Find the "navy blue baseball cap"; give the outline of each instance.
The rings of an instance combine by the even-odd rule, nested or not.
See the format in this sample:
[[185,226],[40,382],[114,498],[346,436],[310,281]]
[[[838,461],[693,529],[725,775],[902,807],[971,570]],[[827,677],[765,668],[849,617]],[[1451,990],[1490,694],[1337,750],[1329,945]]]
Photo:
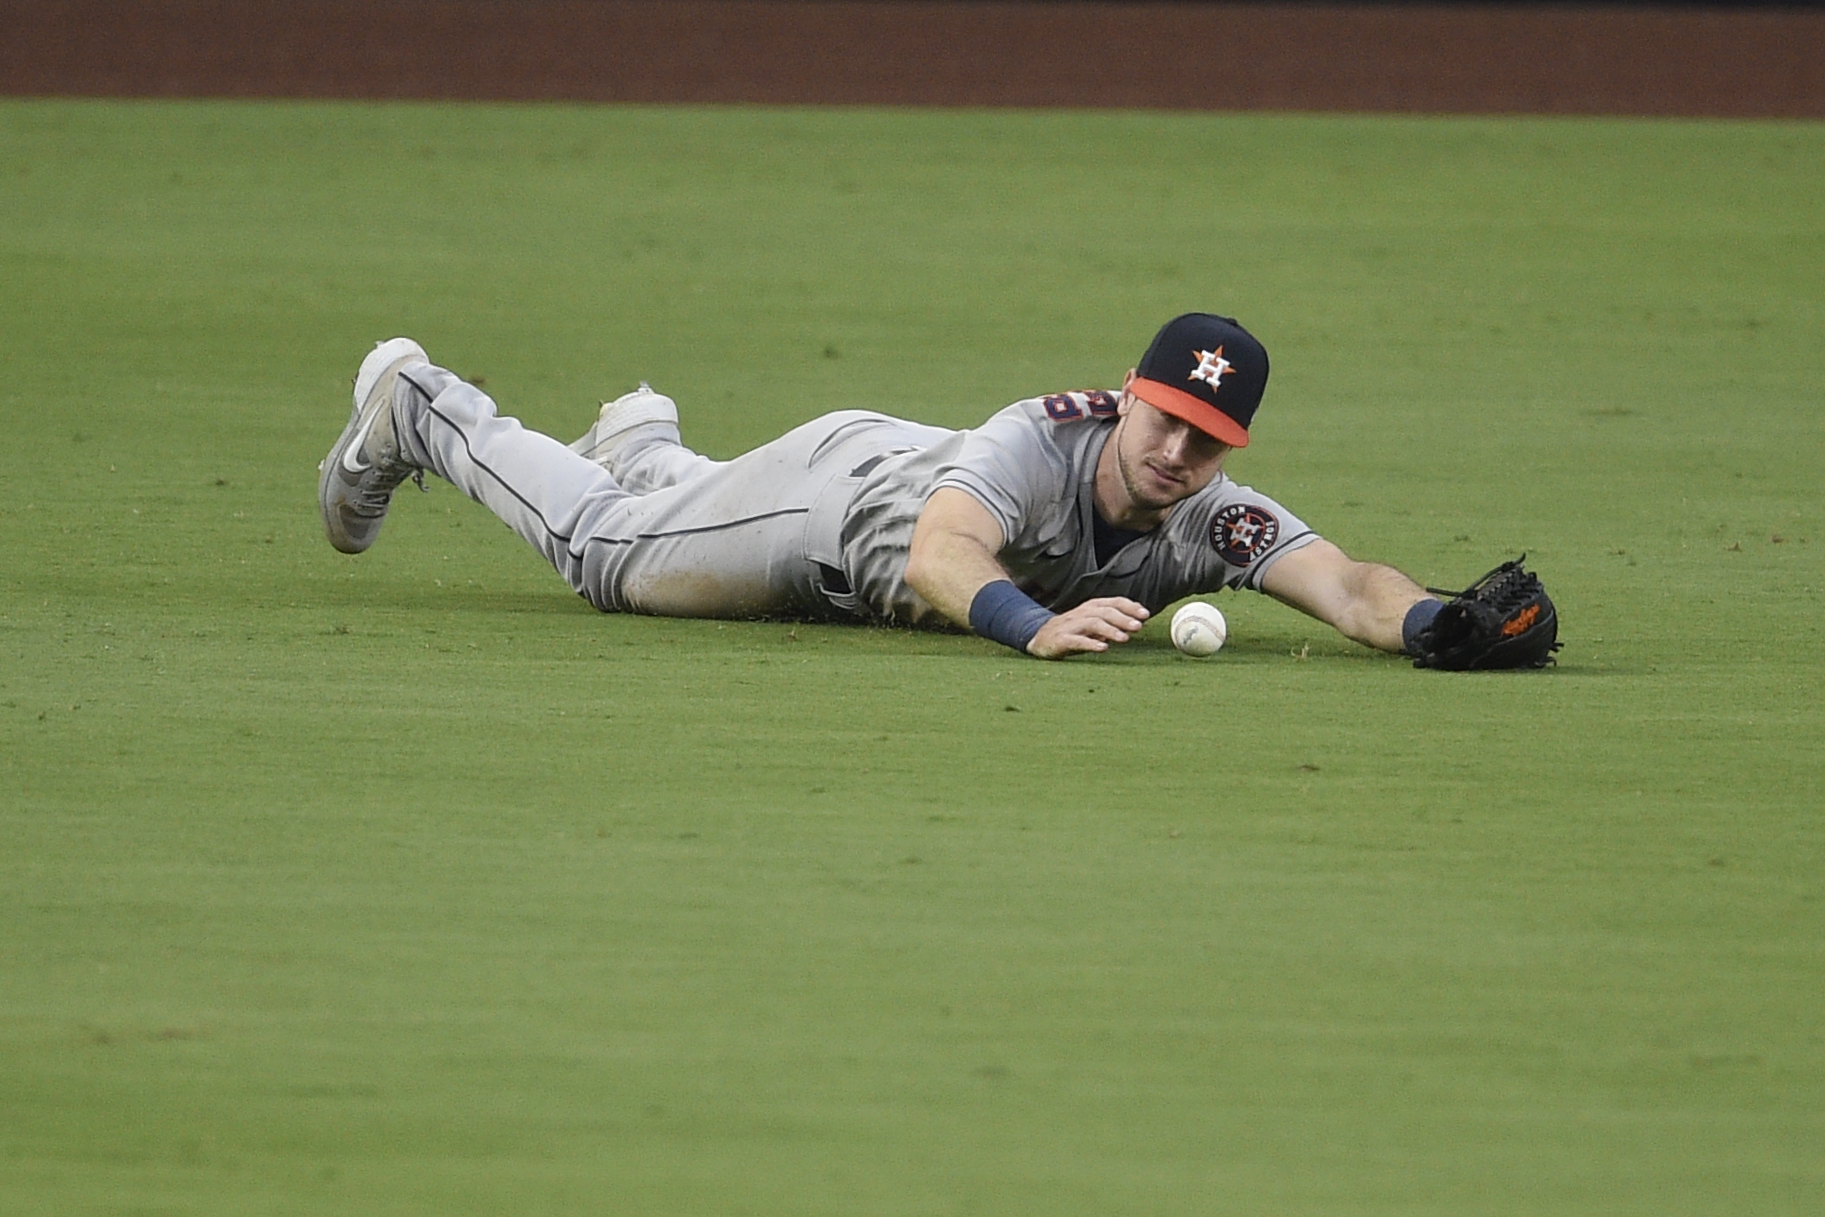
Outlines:
[[1234,319],[1205,313],[1188,313],[1171,320],[1159,331],[1137,367],[1136,377],[1128,388],[1137,398],[1232,446],[1245,447],[1249,441],[1248,428],[1263,396],[1270,370],[1266,349]]

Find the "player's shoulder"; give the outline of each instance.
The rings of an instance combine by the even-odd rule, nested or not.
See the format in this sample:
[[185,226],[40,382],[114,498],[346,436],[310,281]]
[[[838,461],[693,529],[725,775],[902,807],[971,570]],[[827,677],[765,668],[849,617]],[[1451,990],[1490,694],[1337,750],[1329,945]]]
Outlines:
[[1092,442],[1116,419],[1119,394],[1106,390],[1076,390],[1027,398],[1005,407],[986,422],[983,429],[1007,442],[1034,443],[1063,452],[1076,450]]
[[1007,408],[1019,412],[1037,424],[1066,425],[1115,419],[1120,394],[1104,388],[1053,393],[1023,400]]
[[1008,405],[966,434],[952,463],[959,467],[980,469],[986,477],[1025,484],[1035,501],[1066,493],[1065,487],[1079,482],[1093,470],[1097,454],[1115,416],[1116,395],[1105,391],[1091,390],[1031,397]]
[[1066,425],[1083,422],[1115,419],[1120,394],[1104,389],[1070,391],[1046,395],[1037,400],[1048,422],[1058,425]]

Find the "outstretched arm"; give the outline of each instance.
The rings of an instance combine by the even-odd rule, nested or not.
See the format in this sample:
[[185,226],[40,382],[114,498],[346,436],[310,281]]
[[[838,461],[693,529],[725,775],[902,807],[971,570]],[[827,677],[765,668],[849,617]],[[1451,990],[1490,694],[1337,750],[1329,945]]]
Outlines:
[[1260,587],[1271,596],[1329,625],[1356,642],[1396,653],[1403,650],[1403,621],[1414,604],[1432,598],[1421,586],[1391,566],[1355,561],[1330,542],[1320,539],[1280,558],[1263,576]]
[[[904,578],[909,586],[949,620],[973,628],[972,607],[990,584],[1009,583],[1007,589],[991,589],[990,596],[1012,594],[1037,613],[1039,609],[1013,590],[1010,577],[996,556],[1006,542],[996,518],[973,496],[955,487],[941,487],[928,498],[914,531]],[[1038,658],[1060,658],[1074,653],[1103,651],[1139,631],[1149,614],[1141,604],[1123,597],[1092,600],[1065,613],[1047,616],[1024,649]],[[1014,645],[1011,639],[990,633],[996,640]]]

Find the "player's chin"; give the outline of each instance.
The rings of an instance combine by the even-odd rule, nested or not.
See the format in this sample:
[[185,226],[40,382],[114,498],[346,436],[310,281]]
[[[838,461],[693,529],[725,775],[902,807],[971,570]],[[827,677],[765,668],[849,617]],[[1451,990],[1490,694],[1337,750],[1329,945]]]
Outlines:
[[1135,496],[1137,506],[1150,511],[1163,511],[1174,506],[1190,496],[1188,492],[1182,490],[1172,493],[1152,493],[1142,496]]
[[1150,469],[1145,489],[1147,500],[1145,506],[1156,509],[1172,506],[1190,496],[1195,489],[1189,479],[1177,478]]

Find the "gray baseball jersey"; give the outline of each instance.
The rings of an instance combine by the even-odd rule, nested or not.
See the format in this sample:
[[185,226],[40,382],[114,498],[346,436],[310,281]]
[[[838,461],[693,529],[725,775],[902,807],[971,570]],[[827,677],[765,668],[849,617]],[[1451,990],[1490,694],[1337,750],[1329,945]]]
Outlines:
[[927,497],[939,487],[954,487],[972,495],[993,514],[1006,540],[997,558],[1023,591],[1041,604],[1060,612],[1097,597],[1126,596],[1156,612],[1184,596],[1243,586],[1258,590],[1261,576],[1278,559],[1318,537],[1285,507],[1224,475],[1174,507],[1162,526],[1134,537],[1102,561],[1097,554],[1093,497],[1097,462],[1115,424],[1118,395],[1110,390],[1060,394],[1014,403],[975,429],[951,433],[933,445],[888,457],[863,480],[849,508],[843,531],[844,564],[863,603],[884,620],[918,623],[931,610],[902,580],[913,527]]
[[599,465],[498,413],[491,398],[443,369],[422,365],[404,370],[393,410],[404,453],[486,506],[538,550],[579,593],[603,610],[680,616],[858,618],[905,624],[942,624],[902,579],[913,529],[927,497],[940,486],[956,486],[984,502],[1008,538],[999,558],[1019,585],[1041,603],[1060,611],[1098,596],[1127,595],[1156,611],[1184,595],[1227,587],[1254,586],[1277,558],[1316,537],[1281,505],[1223,477],[1177,506],[1162,526],[1130,540],[1104,562],[1097,560],[1092,499],[1096,461],[1114,425],[1116,395],[1106,392],[1063,394],[1016,403],[973,430],[952,431],[858,410],[825,415],[733,460],[717,462],[689,451],[666,426]]

